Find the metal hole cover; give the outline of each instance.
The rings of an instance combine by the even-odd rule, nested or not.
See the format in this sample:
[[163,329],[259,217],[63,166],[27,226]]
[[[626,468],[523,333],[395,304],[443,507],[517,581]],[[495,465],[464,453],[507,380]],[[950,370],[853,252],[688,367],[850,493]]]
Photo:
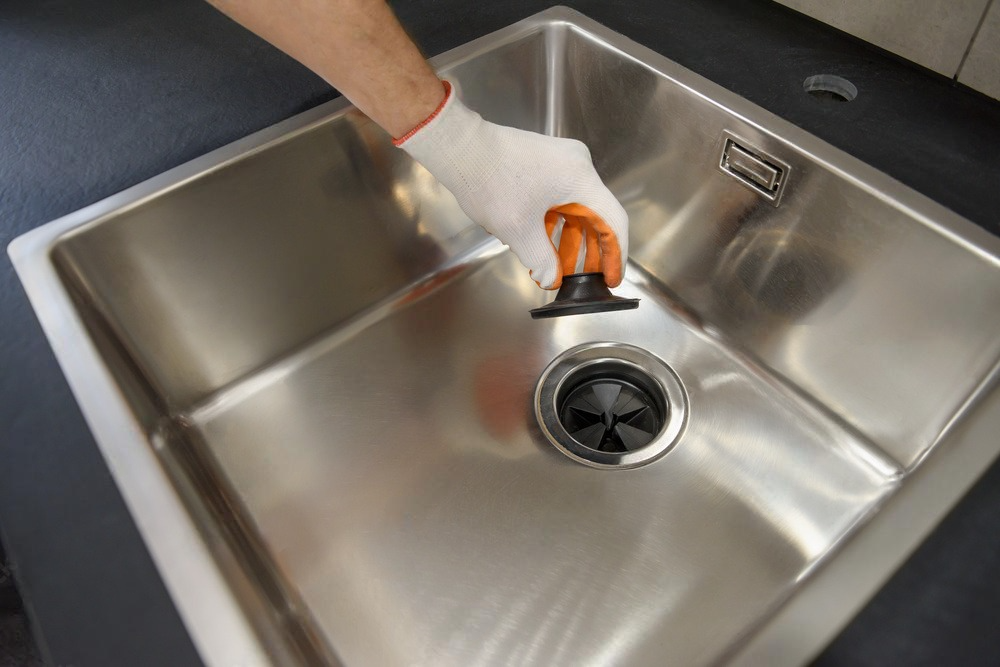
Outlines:
[[850,102],[858,96],[858,89],[852,82],[840,76],[828,74],[821,74],[808,77],[803,81],[803,89],[813,97],[841,102]]
[[573,348],[556,357],[543,372],[535,389],[536,417],[545,437],[567,456],[581,463],[600,468],[633,468],[652,462],[667,452],[679,439],[687,419],[687,396],[679,379],[670,367],[657,357],[637,347],[621,343],[590,343]]

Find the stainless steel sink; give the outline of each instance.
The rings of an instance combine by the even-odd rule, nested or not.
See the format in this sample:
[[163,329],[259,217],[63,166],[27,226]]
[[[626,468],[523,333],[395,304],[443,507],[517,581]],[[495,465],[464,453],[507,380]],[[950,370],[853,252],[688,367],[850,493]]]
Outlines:
[[[548,300],[506,250],[464,217],[451,196],[364,117],[341,101],[322,106],[18,238],[9,251],[79,402],[197,647],[209,664],[502,665],[799,664],[823,648],[999,452],[1000,241],[922,196],[758,107],[573,11],[557,7],[434,59],[470,105],[495,122],[582,139],[631,218],[631,260],[621,294],[643,299],[637,311],[533,321],[527,312]],[[590,350],[591,372],[656,372],[671,385],[657,405],[671,441],[638,467],[585,465],[549,441],[538,402],[562,401],[569,389],[536,390],[541,377],[575,350]]]

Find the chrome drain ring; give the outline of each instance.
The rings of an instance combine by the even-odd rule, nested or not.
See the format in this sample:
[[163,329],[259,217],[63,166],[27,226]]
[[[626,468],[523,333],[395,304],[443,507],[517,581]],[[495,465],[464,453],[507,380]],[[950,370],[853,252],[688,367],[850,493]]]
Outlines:
[[592,467],[608,469],[628,469],[645,465],[661,457],[676,444],[683,432],[688,417],[688,398],[682,383],[672,369],[659,358],[635,346],[612,342],[596,342],[577,346],[557,356],[544,370],[536,386],[535,405],[536,417],[542,432],[548,440],[571,459]]

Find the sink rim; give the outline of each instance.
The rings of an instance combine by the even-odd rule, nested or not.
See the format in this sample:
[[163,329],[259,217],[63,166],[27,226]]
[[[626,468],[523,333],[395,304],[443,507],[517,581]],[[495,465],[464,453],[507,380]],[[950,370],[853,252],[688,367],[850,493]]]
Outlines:
[[[265,661],[267,655],[180,499],[111,377],[52,266],[49,255],[53,246],[66,236],[154,196],[294,134],[303,133],[352,109],[345,99],[337,99],[212,152],[97,203],[60,218],[14,240],[8,250],[19,275],[93,434],[187,627],[204,659],[211,664]],[[675,81],[713,105],[724,107],[768,134],[780,131],[782,140],[791,143],[844,178],[881,198],[887,193],[916,218],[969,251],[1000,265],[1000,240],[979,227],[867,165],[729,91],[570,9],[555,7],[431,59],[436,67],[451,66],[551,25],[564,25],[600,39],[607,47]],[[967,465],[954,474],[963,481],[952,487],[954,497],[938,512],[917,513],[920,519],[930,515],[931,520],[900,541],[916,543],[979,474],[978,462],[991,459],[997,453],[977,450],[967,455]],[[930,476],[931,465],[953,459],[938,456],[919,468],[916,477],[887,503],[899,508],[898,495]],[[1000,399],[991,395],[980,405],[965,406],[975,415],[994,415]],[[829,614],[827,638],[852,615],[848,607],[846,617],[838,621],[838,613]],[[777,623],[773,619],[749,646],[768,646],[768,630]],[[980,389],[992,387],[1000,373],[1000,367],[994,367]],[[186,562],[182,572],[173,567],[181,557]],[[809,636],[822,641],[823,631]],[[968,431],[969,423],[956,426]]]

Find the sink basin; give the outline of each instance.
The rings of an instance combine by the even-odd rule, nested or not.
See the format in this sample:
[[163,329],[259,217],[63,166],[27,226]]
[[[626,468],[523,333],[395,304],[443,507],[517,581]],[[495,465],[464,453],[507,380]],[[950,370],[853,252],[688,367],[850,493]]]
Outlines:
[[[13,261],[92,430],[201,655],[208,664],[523,665],[800,664],[823,648],[999,453],[1000,240],[903,185],[735,95],[571,10],[556,7],[434,59],[469,104],[491,121],[586,141],[602,176],[630,213],[632,254],[620,295],[642,299],[637,310],[533,321],[528,311],[549,301],[507,250],[466,218],[450,194],[347,102],[333,101],[22,236],[10,246]],[[594,350],[642,373],[654,368],[672,384],[658,403],[670,444],[636,465],[589,465],[556,444],[537,415],[569,409],[568,389],[546,393],[539,381],[574,350]]]

